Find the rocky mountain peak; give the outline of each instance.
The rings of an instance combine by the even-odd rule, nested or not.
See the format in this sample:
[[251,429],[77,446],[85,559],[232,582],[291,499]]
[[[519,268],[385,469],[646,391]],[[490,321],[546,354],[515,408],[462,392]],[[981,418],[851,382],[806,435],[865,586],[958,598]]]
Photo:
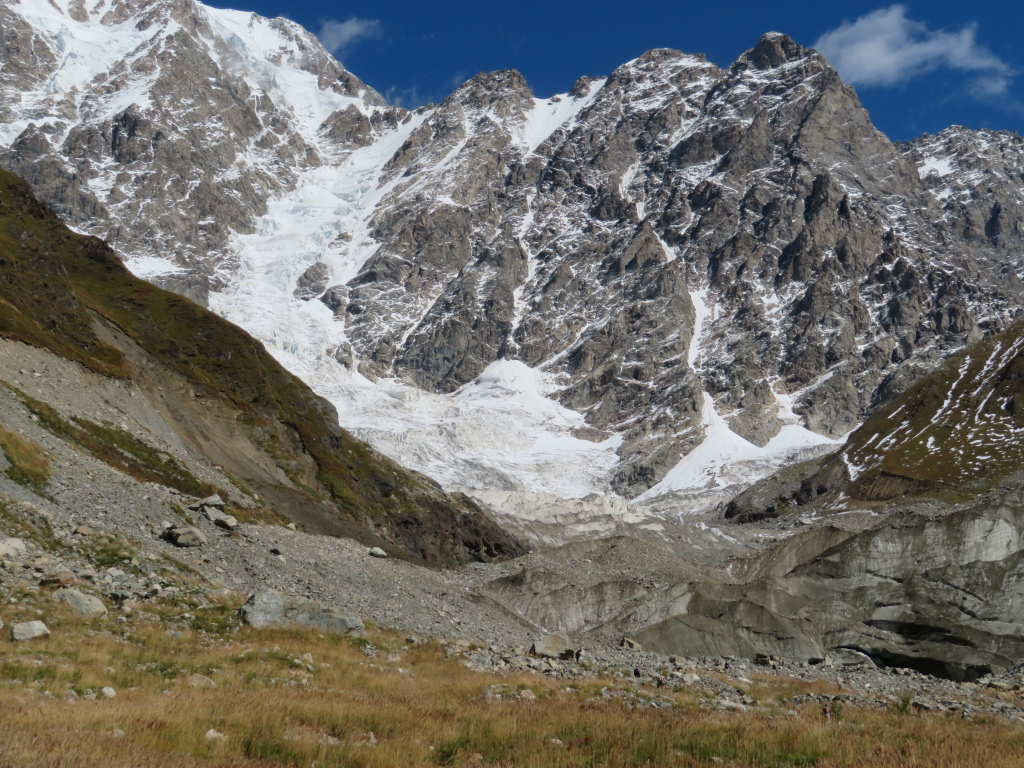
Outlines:
[[[118,13],[191,13],[195,20],[110,27],[103,58],[84,44],[78,21],[39,0],[0,7],[5,33],[0,51],[0,162],[17,171],[70,222],[114,241],[141,275],[204,301],[254,332],[387,452],[446,481],[555,491],[535,461],[537,440],[558,436],[553,467],[570,467],[580,493],[612,487],[625,494],[719,493],[772,463],[839,438],[961,344],[1001,328],[1024,297],[1019,254],[1024,242],[1020,139],[1009,135],[953,131],[895,147],[872,123],[853,92],[818,53],[772,32],[726,70],[678,50],[651,50],[602,78],[583,78],[567,93],[539,100],[515,69],[477,75],[440,103],[409,112],[389,107],[294,24],[177,0],[167,5],[117,3]],[[72,79],[69,55],[92,50],[94,67]],[[728,456],[742,456],[748,470],[730,476]],[[499,421],[508,446],[488,449]]]
[[521,114],[532,106],[533,94],[524,77],[516,70],[510,69],[491,72],[482,72],[474,76],[460,86],[439,105],[438,112],[442,113],[451,110],[457,105],[459,109],[466,110],[473,115],[473,119],[482,119],[489,115],[494,119],[502,121]]
[[751,67],[762,70],[771,70],[818,54],[812,50],[806,49],[787,35],[776,32],[768,32],[762,36],[754,47],[741,55],[733,67],[740,68]]
[[347,72],[308,31],[285,19],[268,20],[249,13],[212,9],[191,0],[97,2],[85,13],[79,3],[25,0],[0,7],[0,21],[15,32],[0,49],[4,105],[3,122],[4,165],[22,175],[68,220],[112,242],[126,254],[145,259],[166,284],[200,300],[224,283],[216,274],[221,264],[235,255],[226,245],[231,232],[251,231],[254,219],[265,211],[267,195],[292,188],[300,171],[310,169],[392,127],[399,116],[378,94]]

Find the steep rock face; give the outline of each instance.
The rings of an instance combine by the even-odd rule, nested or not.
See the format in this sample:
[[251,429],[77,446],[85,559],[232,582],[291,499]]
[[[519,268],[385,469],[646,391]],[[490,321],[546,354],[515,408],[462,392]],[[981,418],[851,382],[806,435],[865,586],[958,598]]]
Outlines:
[[954,125],[935,136],[926,135],[900,146],[901,153],[917,166],[922,181],[942,211],[953,232],[959,233],[964,243],[974,249],[977,259],[991,258],[994,253],[1004,266],[1019,271],[1018,259],[1024,240],[1024,205],[1020,192],[1024,179],[1024,139],[1014,133],[985,130],[973,131]]
[[[766,35],[727,70],[676,51],[653,50],[600,79],[582,78],[568,94],[537,100],[515,70],[477,75],[443,101],[408,114],[390,108],[332,59],[311,36],[288,22],[210,9],[190,0],[100,4],[92,12],[22,0],[5,8],[1,80],[10,101],[31,105],[8,112],[3,163],[26,175],[40,194],[76,225],[155,258],[130,264],[138,273],[202,300],[213,286],[209,304],[312,372],[324,391],[358,373],[375,380],[394,377],[435,393],[455,393],[503,358],[521,361],[547,375],[558,402],[584,416],[593,439],[615,437],[620,463],[606,480],[626,496],[649,490],[723,422],[738,440],[760,448],[796,425],[832,438],[842,436],[953,350],[1003,326],[1020,305],[1020,137],[956,129],[896,147],[875,129],[854,93],[820,55],[779,34]],[[109,35],[106,58],[76,80],[55,20]],[[391,453],[427,455],[429,446],[409,452],[392,440]]]
[[[702,399],[705,390],[738,435],[762,446],[782,428],[782,396],[810,429],[836,438],[856,426],[872,405],[885,400],[955,347],[1004,322],[1021,297],[1016,273],[993,254],[976,259],[977,243],[959,244],[958,225],[942,212],[923,182],[911,150],[901,151],[875,129],[854,94],[820,56],[779,35],[768,35],[727,71],[672,51],[654,51],[614,72],[605,82],[584,82],[564,98],[588,101],[536,146],[526,140],[536,119],[516,72],[479,76],[434,110],[391,162],[416,181],[397,185],[373,216],[374,238],[384,244],[352,282],[346,324],[361,370],[370,375],[399,372],[425,388],[449,392],[473,378],[494,358],[508,355],[555,374],[563,384],[560,401],[584,414],[594,427],[624,434],[616,486],[628,494],[648,488],[703,438]],[[700,290],[711,310],[693,356],[695,316],[691,292]],[[478,160],[481,140],[492,151],[488,163]]]

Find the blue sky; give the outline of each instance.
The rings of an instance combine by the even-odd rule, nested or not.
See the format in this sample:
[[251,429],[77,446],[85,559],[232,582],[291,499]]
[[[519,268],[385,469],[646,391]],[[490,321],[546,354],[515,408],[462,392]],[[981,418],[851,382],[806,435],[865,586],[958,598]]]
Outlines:
[[319,35],[347,68],[390,99],[407,107],[441,99],[467,78],[480,71],[516,67],[541,98],[568,90],[580,75],[602,75],[651,48],[668,47],[705,55],[725,67],[767,31],[785,32],[802,44],[821,48],[859,93],[876,124],[894,140],[907,139],[954,124],[1024,132],[1024,3],[977,0],[973,2],[824,3],[819,0],[700,2],[648,0],[642,3],[593,1],[522,0],[514,3],[459,0],[439,3],[305,0],[211,0],[214,5],[291,18]]

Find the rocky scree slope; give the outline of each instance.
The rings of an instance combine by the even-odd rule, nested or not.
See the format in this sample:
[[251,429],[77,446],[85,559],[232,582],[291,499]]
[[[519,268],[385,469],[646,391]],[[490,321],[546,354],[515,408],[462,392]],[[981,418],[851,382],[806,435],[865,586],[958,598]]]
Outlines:
[[[873,414],[836,453],[785,469],[734,498],[725,509],[724,517],[742,525],[763,525],[769,521],[806,530],[770,551],[731,564],[730,575],[737,585],[703,585],[703,602],[689,601],[685,615],[647,630],[662,643],[703,643],[708,632],[722,643],[732,620],[743,614],[754,634],[742,640],[752,648],[765,646],[765,627],[774,627],[775,643],[800,645],[811,638],[816,642],[863,651],[880,662],[968,679],[1021,658],[1021,561],[1024,509],[1019,407],[1024,327],[1019,321],[1001,333],[967,348]],[[713,615],[720,628],[706,622]],[[691,615],[703,615],[704,626]]]
[[[69,221],[150,257],[128,262],[141,275],[197,297],[248,329],[325,394],[339,383],[396,377],[434,393],[461,392],[504,359],[519,361],[547,377],[549,394],[585,420],[571,429],[577,438],[599,441],[622,460],[603,479],[624,495],[681,490],[658,482],[720,424],[749,451],[783,457],[854,429],[869,412],[965,343],[1004,327],[1021,304],[1019,256],[1024,225],[1019,136],[958,128],[897,146],[875,129],[854,93],[818,53],[771,33],[727,69],[676,51],[653,50],[602,78],[581,78],[567,94],[538,100],[515,70],[477,75],[441,103],[407,113],[391,108],[337,64],[310,35],[285,21],[211,9],[189,0],[99,3],[94,10],[22,0],[6,7],[0,63],[9,104],[3,164],[20,171]],[[109,36],[105,59],[88,71],[76,70],[57,42],[61,25]],[[408,450],[415,429],[374,430],[361,431],[390,453],[438,475],[428,442]],[[482,472],[466,461],[456,482],[513,487],[530,484],[496,460]],[[712,466],[685,478],[697,491],[722,486]],[[409,404],[408,426],[426,418]]]
[[[334,409],[283,368],[248,334],[185,298],[133,277],[104,242],[70,232],[30,191],[28,185],[8,172],[0,172],[0,333],[80,363],[90,370],[134,385],[180,441],[238,483],[229,492],[261,497],[263,504],[314,532],[386,540],[392,549],[441,565],[519,554],[522,548],[467,500],[446,495],[433,481],[401,468],[340,429]],[[75,414],[64,419],[43,404],[36,415],[52,429],[95,454],[100,453],[128,473],[195,495],[209,490],[176,461],[166,462],[159,451],[119,434],[115,424],[88,424]]]
[[964,349],[877,411],[833,454],[786,468],[737,496],[724,508],[725,523],[663,530],[662,542],[632,536],[573,543],[547,551],[479,588],[484,594],[538,624],[595,640],[627,634],[648,649],[687,656],[730,654],[740,656],[774,655],[803,662],[851,652],[859,664],[911,669],[956,680],[973,680],[1020,662],[1024,650],[1021,620],[1024,537],[1020,403],[1024,357],[1024,322],[1015,321],[1006,330]]

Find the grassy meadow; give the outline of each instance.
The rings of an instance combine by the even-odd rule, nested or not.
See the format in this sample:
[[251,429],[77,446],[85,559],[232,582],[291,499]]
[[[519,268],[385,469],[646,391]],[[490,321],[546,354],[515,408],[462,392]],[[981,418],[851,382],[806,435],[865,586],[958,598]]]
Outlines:
[[[28,600],[2,607],[6,622],[44,617],[53,633],[52,638],[16,644],[0,639],[0,765],[63,767],[296,766],[324,768],[335,766],[854,766],[1015,768],[1024,765],[1024,730],[994,718],[912,713],[904,706],[882,711],[845,708],[835,722],[823,722],[817,705],[794,708],[788,698],[798,693],[836,688],[802,681],[760,677],[749,693],[759,704],[745,712],[721,712],[700,706],[700,693],[685,689],[640,690],[639,696],[674,700],[675,708],[638,708],[632,682],[612,679],[552,680],[530,674],[492,675],[470,671],[436,642],[408,643],[403,636],[371,628],[364,639],[344,638],[303,630],[255,630],[237,625],[235,601],[204,609],[179,603],[127,617],[113,613],[87,621],[47,606],[45,618]],[[498,684],[503,698],[485,697],[485,691]],[[621,699],[601,693],[603,689],[628,691]],[[103,698],[102,687],[115,688],[115,698]]]

